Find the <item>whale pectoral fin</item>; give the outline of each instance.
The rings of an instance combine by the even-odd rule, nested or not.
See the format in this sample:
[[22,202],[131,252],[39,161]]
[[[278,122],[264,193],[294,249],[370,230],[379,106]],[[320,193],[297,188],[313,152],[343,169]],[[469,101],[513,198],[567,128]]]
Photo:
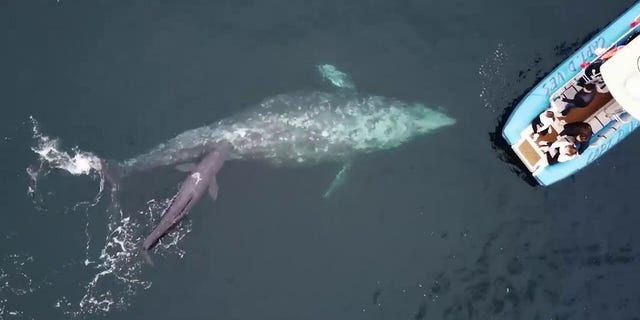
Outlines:
[[194,171],[197,165],[198,164],[192,163],[183,163],[175,166],[175,169],[182,172],[190,172]]
[[336,175],[331,183],[323,195],[323,198],[328,198],[332,196],[336,189],[340,187],[345,183],[348,178],[350,170],[352,166],[352,162],[350,161],[345,163],[341,169]]
[[213,177],[209,185],[208,191],[212,201],[215,201],[217,199],[218,193],[219,188],[217,184],[217,180],[216,177]]
[[333,86],[344,89],[355,89],[355,86],[350,78],[346,73],[342,72],[332,65],[328,64],[320,64],[322,65],[317,65],[317,69],[323,79],[329,81]]

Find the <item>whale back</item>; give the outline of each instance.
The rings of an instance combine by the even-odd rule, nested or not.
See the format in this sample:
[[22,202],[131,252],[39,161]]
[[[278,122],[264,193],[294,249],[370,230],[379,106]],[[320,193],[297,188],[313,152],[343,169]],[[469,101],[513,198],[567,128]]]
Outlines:
[[186,131],[152,149],[146,153],[122,162],[122,167],[131,172],[148,170],[157,167],[195,161],[224,141],[232,145],[231,159],[261,160],[276,165],[312,165],[321,162],[345,161],[360,153],[367,153],[396,147],[412,139],[442,127],[454,124],[455,120],[441,112],[418,103],[408,103],[385,97],[359,94],[354,92],[296,92],[266,98],[260,103],[237,114],[209,125]]
[[264,159],[276,164],[313,164],[323,161],[342,161],[351,157],[357,153],[367,153],[396,147],[409,140],[441,127],[453,124],[454,120],[445,114],[417,103],[407,103],[394,99],[379,96],[363,95],[353,92],[328,93],[324,92],[282,94],[265,99],[261,103],[234,116],[220,121],[212,131],[212,135],[231,142],[234,147],[237,157],[248,159]]

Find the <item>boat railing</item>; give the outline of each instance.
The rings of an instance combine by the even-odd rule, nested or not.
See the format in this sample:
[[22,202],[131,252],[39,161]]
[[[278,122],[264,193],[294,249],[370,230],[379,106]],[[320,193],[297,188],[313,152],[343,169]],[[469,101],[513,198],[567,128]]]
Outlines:
[[617,103],[616,103],[607,107],[604,111],[607,116],[608,117],[613,120],[625,123],[631,120],[631,117],[621,105]]
[[597,121],[602,124],[602,127],[594,133],[594,137],[588,146],[593,147],[600,147],[614,135],[621,126],[632,120],[632,116],[613,99],[611,103],[606,106],[600,111],[593,115],[589,122],[594,128],[593,122]]

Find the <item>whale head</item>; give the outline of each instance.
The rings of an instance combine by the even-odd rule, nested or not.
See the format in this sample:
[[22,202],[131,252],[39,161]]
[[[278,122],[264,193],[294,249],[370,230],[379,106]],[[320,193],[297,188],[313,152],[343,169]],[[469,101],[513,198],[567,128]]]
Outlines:
[[436,129],[452,125],[456,123],[455,119],[440,111],[426,107],[422,104],[416,103],[418,104],[413,104],[407,107],[408,120],[415,129],[418,134],[425,134]]

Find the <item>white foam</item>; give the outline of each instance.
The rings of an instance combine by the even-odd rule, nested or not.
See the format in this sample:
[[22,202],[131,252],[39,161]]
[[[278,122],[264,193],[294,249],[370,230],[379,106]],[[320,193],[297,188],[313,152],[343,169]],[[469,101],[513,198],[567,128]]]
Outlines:
[[47,163],[50,167],[64,170],[74,175],[88,175],[94,173],[101,174],[101,161],[97,156],[89,152],[80,151],[77,147],[72,148],[73,156],[64,151],[60,151],[59,140],[50,138],[41,133],[37,121],[32,117],[30,117],[33,127],[33,136],[36,141],[36,145],[31,149],[40,156],[41,160]]
[[[90,273],[90,277],[74,278],[82,287],[82,292],[68,292],[69,284],[57,283],[55,278],[45,280],[48,285],[60,287],[60,296],[53,307],[68,316],[74,318],[97,314],[103,314],[129,307],[132,296],[150,287],[151,282],[142,278],[143,266],[142,260],[139,256],[141,239],[160,218],[172,199],[150,200],[145,210],[129,213],[122,210],[114,197],[116,189],[112,189],[107,197],[111,202],[106,211],[96,213],[108,216],[108,224],[104,227],[90,228],[91,219],[103,197],[105,180],[102,175],[100,158],[92,153],[83,151],[75,146],[69,153],[61,148],[59,139],[51,138],[42,133],[36,120],[31,118],[33,126],[33,137],[35,142],[31,149],[37,154],[40,162],[38,166],[30,166],[27,170],[32,183],[26,191],[35,200],[33,204],[46,209],[46,204],[41,200],[38,181],[55,169],[63,170],[71,174],[88,176],[97,181],[99,187],[95,196],[89,201],[79,201],[69,209],[73,213],[84,213],[79,216],[87,220],[84,229],[86,240],[85,253],[78,253],[82,258],[54,269],[56,274],[70,268],[81,268],[80,272],[72,269],[74,275]],[[184,222],[155,248],[162,255],[176,255],[181,257],[185,254],[176,244],[191,230],[190,223]],[[10,286],[15,294],[24,292],[26,294],[40,288],[28,280],[28,286]],[[7,309],[5,300],[0,299],[0,319],[8,314],[20,311]],[[98,229],[106,229],[106,234],[97,236],[90,231]],[[0,294],[3,289],[1,282],[3,273],[0,268]],[[29,279],[26,273],[22,273],[25,279]]]
[[22,318],[25,312],[15,308],[18,306],[10,305],[9,299],[27,295],[36,291],[38,287],[28,274],[27,269],[34,263],[34,258],[28,254],[18,253],[11,253],[0,258],[0,319],[5,319]]

